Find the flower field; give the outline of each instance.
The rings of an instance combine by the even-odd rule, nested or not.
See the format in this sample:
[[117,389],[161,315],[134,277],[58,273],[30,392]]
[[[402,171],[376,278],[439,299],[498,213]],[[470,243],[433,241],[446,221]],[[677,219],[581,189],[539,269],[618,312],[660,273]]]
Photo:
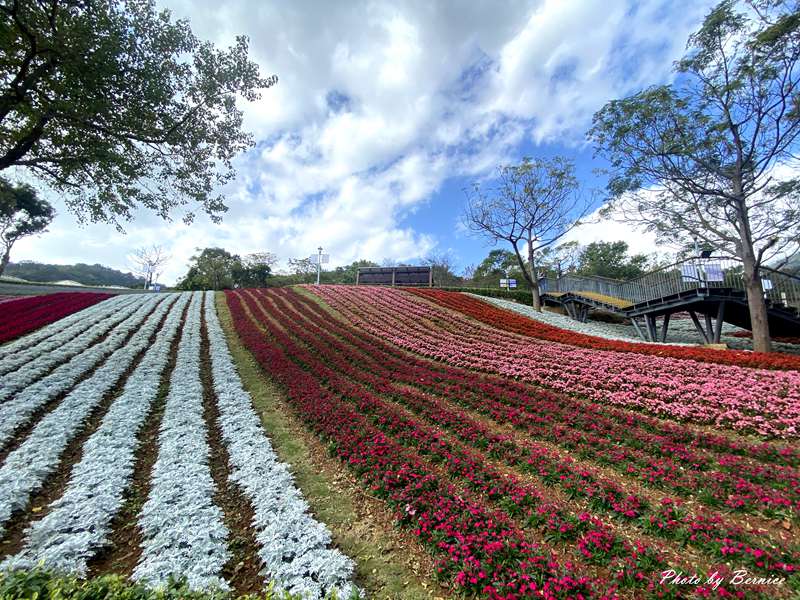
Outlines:
[[[329,529],[313,518],[286,465],[278,460],[236,372],[216,311],[213,292],[116,296],[0,347],[0,535],[3,572],[37,567],[84,576],[116,572],[155,589],[182,578],[192,590],[258,591],[271,585],[276,592],[317,599],[335,592],[344,599],[358,592],[352,582],[354,563],[333,547]],[[248,507],[254,519],[243,527],[229,507]],[[241,576],[238,564],[247,559],[257,566],[255,575]]]
[[[475,300],[432,291],[342,286],[227,291],[215,301],[215,292],[114,296],[0,345],[0,574],[38,568],[85,577],[114,573],[153,590],[180,579],[191,589],[240,594],[272,589],[298,598],[371,597],[362,584],[365,549],[348,557],[338,544],[339,534],[312,510],[292,465],[279,459],[238,351],[248,355],[263,385],[272,385],[296,426],[293,435],[313,441],[329,453],[333,479],[347,478],[386,513],[374,527],[397,526],[405,539],[404,553],[425,555],[438,582],[428,582],[428,597],[515,599],[526,598],[792,598],[800,595],[800,372],[738,352],[723,360],[685,347],[668,347],[665,354],[637,351],[639,344],[591,347],[589,335],[572,342],[561,332]],[[676,584],[681,574],[698,574],[698,584]]]
[[413,352],[457,366],[497,373],[605,404],[671,418],[762,435],[792,439],[800,436],[800,372],[748,368],[636,353],[599,350],[519,336],[487,326],[463,315],[417,299],[411,294],[389,289],[331,288],[320,291],[321,295],[349,319],[378,336]]
[[81,292],[63,292],[46,295],[33,296],[3,301],[2,311],[3,319],[0,323],[0,343],[7,342],[78,311],[111,297],[109,294]]
[[498,328],[539,339],[594,349],[611,350],[619,352],[632,352],[657,356],[687,359],[703,362],[769,369],[800,369],[800,357],[781,354],[770,354],[736,351],[723,351],[705,348],[701,349],[681,346],[656,345],[607,339],[569,331],[517,315],[509,311],[500,309],[478,299],[459,293],[428,289],[410,289],[409,292],[430,300]]
[[[403,291],[383,288],[324,286],[307,288],[227,292],[227,300],[239,336],[268,375],[281,383],[295,412],[366,487],[394,510],[397,523],[411,531],[436,559],[438,576],[462,593],[488,598],[701,597],[791,597],[800,592],[797,528],[800,509],[800,454],[796,451],[799,373],[700,362],[687,359],[574,347],[499,330]],[[764,585],[677,587],[661,580],[670,571],[727,574],[746,568]]]

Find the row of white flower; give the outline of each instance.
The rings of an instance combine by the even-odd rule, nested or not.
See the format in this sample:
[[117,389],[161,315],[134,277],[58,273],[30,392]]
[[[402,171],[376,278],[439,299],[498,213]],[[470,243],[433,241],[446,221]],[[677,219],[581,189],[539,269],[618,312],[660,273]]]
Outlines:
[[183,311],[189,299],[189,294],[182,294],[171,309],[154,343],[148,350],[127,381],[122,392],[113,402],[98,428],[84,444],[82,457],[72,470],[69,482],[63,496],[52,504],[50,512],[27,530],[22,551],[5,560],[0,568],[30,568],[41,563],[48,568],[86,575],[87,561],[107,543],[112,519],[122,506],[124,493],[132,478],[139,432],[158,393],[160,378],[168,362],[171,345],[181,324]]
[[[208,426],[219,426],[229,455],[231,478],[254,509],[253,524],[266,579],[279,590],[318,600],[335,591],[344,599],[359,591],[351,582],[355,564],[333,547],[329,529],[313,518],[287,467],[274,452],[233,364],[214,306],[214,292],[163,296],[138,302],[140,308],[117,328],[141,327],[125,346],[105,355],[108,359],[36,425],[24,442],[8,456],[0,471],[0,536],[14,512],[26,506],[32,493],[41,488],[58,464],[59,457],[95,409],[141,352],[147,350],[96,430],[83,446],[81,461],[73,467],[65,493],[51,505],[48,513],[27,530],[22,551],[0,564],[0,569],[27,568],[39,564],[85,576],[89,559],[107,542],[112,520],[122,506],[124,494],[132,478],[139,433],[154,400],[187,304],[188,308],[160,428],[158,457],[153,469],[151,491],[138,519],[143,534],[142,555],[133,577],[155,587],[172,578],[186,578],[192,589],[229,588],[221,573],[229,557],[228,536],[221,510],[214,504],[215,485],[209,469]],[[219,424],[204,422],[200,314],[204,303],[214,390],[219,413]],[[16,429],[43,403],[26,394],[24,405],[15,399],[0,408],[13,405],[20,413],[10,431]],[[167,317],[152,346],[146,347],[166,312]],[[5,420],[0,413],[0,440]]]
[[27,422],[38,409],[57,396],[73,387],[77,381],[87,373],[105,361],[107,357],[124,345],[123,343],[130,333],[137,330],[148,313],[152,311],[155,304],[163,300],[164,296],[151,296],[140,303],[139,308],[113,329],[105,340],[89,348],[37,381],[29,381],[24,389],[13,398],[0,405],[0,447],[8,442],[17,428]]
[[254,510],[253,524],[260,547],[259,556],[265,566],[264,574],[275,583],[277,590],[298,594],[316,600],[336,589],[340,598],[348,598],[356,589],[351,582],[354,566],[353,562],[331,546],[331,536],[326,526],[314,519],[286,464],[280,462],[268,439],[248,393],[244,389],[231,358],[213,303],[213,292],[209,292],[206,301],[205,313],[212,365],[214,390],[218,403],[221,430],[230,458],[231,478],[240,488]]
[[116,303],[122,301],[128,296],[118,295],[71,314],[34,331],[29,333],[24,336],[0,346],[0,360],[47,340],[53,335],[58,333],[73,326],[75,335],[87,327],[82,324],[86,314],[91,314],[95,311],[106,311],[104,306],[107,302]]
[[[3,375],[53,350],[57,349],[67,342],[72,340],[97,323],[121,310],[126,306],[137,301],[137,296],[129,295],[121,295],[93,305],[68,317],[61,319],[42,329],[2,347],[3,352],[0,356],[0,375]],[[48,329],[46,335],[42,335],[43,329]],[[13,343],[13,349],[7,350]]]
[[[0,471],[0,536],[5,525],[14,512],[25,507],[32,493],[39,489],[57,466],[61,455],[68,444],[81,429],[88,418],[104,397],[117,387],[124,372],[131,366],[137,355],[146,349],[151,336],[158,328],[164,316],[178,296],[165,297],[129,342],[113,353],[105,363],[87,379],[74,388],[59,404],[36,425],[20,446],[8,455]],[[143,305],[141,317],[150,309]],[[131,324],[138,327],[138,323]]]
[[80,334],[72,337],[60,336],[60,344],[48,352],[43,353],[37,356],[11,373],[4,376],[0,388],[0,402],[5,400],[21,389],[52,371],[55,367],[80,354],[136,310],[141,303],[131,302],[105,318],[97,322]]
[[213,500],[216,489],[209,467],[209,450],[203,403],[203,386],[201,378],[201,324],[202,292],[193,296],[182,332],[159,433],[158,456],[153,468],[150,493],[139,517],[139,526],[143,534],[141,559],[133,574],[135,579],[156,587],[166,584],[170,578],[185,577],[191,589],[201,590],[210,588],[227,589],[229,585],[219,576],[230,555],[226,544],[229,533],[223,522],[223,513]]

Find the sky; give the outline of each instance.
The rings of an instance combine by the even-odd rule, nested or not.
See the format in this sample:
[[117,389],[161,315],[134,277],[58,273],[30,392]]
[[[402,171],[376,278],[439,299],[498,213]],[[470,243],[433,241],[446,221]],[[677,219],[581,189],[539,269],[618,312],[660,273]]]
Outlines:
[[[466,232],[461,224],[466,186],[491,179],[498,167],[524,158],[564,155],[575,160],[578,175],[586,190],[604,185],[593,171],[605,166],[584,139],[594,113],[609,101],[670,80],[673,61],[682,56],[688,35],[698,27],[711,4],[689,0],[536,0],[408,2],[396,1],[156,0],[176,18],[188,18],[195,35],[226,47],[241,33],[250,37],[251,58],[259,64],[263,76],[278,75],[279,82],[254,103],[241,102],[246,128],[255,135],[256,147],[236,159],[237,178],[223,189],[229,209],[219,226],[200,214],[189,227],[179,217],[168,223],[145,211],[138,211],[123,235],[105,223],[81,226],[57,197],[48,197],[59,212],[47,233],[18,242],[11,259],[67,264],[84,261],[129,270],[133,248],[161,243],[172,256],[161,279],[170,284],[182,276],[197,248],[219,246],[237,254],[272,251],[283,261],[310,256],[321,245],[335,267],[363,258],[380,262],[414,262],[433,254],[449,254],[459,269],[479,262],[493,247]],[[653,252],[653,238],[618,222],[594,222],[580,227],[569,236],[582,242],[625,239],[634,252]]]

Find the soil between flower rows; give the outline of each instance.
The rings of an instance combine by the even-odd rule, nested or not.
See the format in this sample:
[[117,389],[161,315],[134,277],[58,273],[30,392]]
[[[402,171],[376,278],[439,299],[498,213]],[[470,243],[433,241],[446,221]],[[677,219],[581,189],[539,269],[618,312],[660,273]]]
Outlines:
[[[786,579],[782,584],[723,589],[755,598],[792,597],[798,592],[800,485],[800,454],[788,444],[674,421],[548,389],[451,362],[447,355],[431,360],[380,333],[380,327],[457,331],[457,322],[402,313],[410,303],[424,313],[429,303],[400,292],[402,303],[372,302],[363,292],[310,288],[228,292],[225,310],[218,311],[228,337],[227,308],[239,338],[230,345],[243,344],[268,378],[248,385],[275,386],[272,418],[291,421],[278,452],[291,457],[291,436],[303,441],[303,459],[322,471],[311,506],[333,528],[333,539],[358,562],[355,582],[373,598],[469,596],[508,599],[538,596],[558,598],[637,597],[664,593],[666,598],[692,595],[658,583],[666,568],[707,573],[745,568],[754,575]],[[228,534],[229,559],[221,574],[236,594],[260,591],[265,584],[250,504],[232,477],[231,458],[220,430],[220,413],[214,389],[207,322],[201,311],[200,374],[202,411],[209,451],[208,467],[215,484],[214,504],[220,508]],[[130,577],[141,558],[143,541],[137,522],[142,506],[151,494],[150,478],[159,452],[159,430],[181,336],[173,338],[156,398],[137,436],[133,475],[123,505],[113,521],[108,543],[89,563],[89,575],[114,572]],[[0,546],[0,558],[20,551],[29,526],[49,513],[51,504],[62,495],[88,441],[144,353],[139,354],[117,383],[117,391],[105,395],[60,456],[58,466],[24,509],[12,515]],[[38,410],[0,454],[0,465],[68,394],[67,390]],[[357,506],[360,522],[342,520],[329,497]],[[697,586],[693,593],[719,595],[720,591]],[[93,376],[96,368],[82,375],[69,390]],[[365,533],[360,546],[348,528]],[[388,534],[390,519],[403,530]],[[309,475],[300,473],[301,487],[309,485]]]
[[[307,350],[316,342],[312,341],[324,338],[325,333],[330,333],[329,329],[336,328],[328,322],[323,322],[322,311],[313,312],[313,308],[307,306],[302,309],[298,308],[303,304],[299,297],[292,297],[292,292],[278,291],[270,291],[266,292],[245,292],[229,295],[228,300],[236,310],[236,303],[239,302],[246,306],[242,315],[252,322],[259,322],[259,326],[282,324],[284,332],[290,331],[289,337],[296,340],[301,339]],[[350,327],[349,333],[364,340],[368,340],[367,345],[372,344],[375,361],[370,364],[369,359],[363,356],[359,359],[354,358],[347,343],[342,342],[341,333],[325,350],[322,346],[316,345],[312,354],[324,362],[337,360],[332,357],[337,353],[339,372],[358,380],[359,376],[351,371],[347,371],[345,365],[355,366],[355,371],[369,372],[373,374],[379,370],[377,363],[384,360],[384,347],[379,344],[374,337],[357,328]],[[714,547],[712,540],[714,533],[710,537],[701,541],[697,538],[694,543],[698,546],[705,555],[705,562],[702,566],[709,566],[718,561],[723,565],[727,563],[731,566],[735,566],[735,560],[725,560],[725,553],[720,554]],[[785,532],[782,524],[771,530],[774,538],[782,538],[775,547],[775,539],[770,540],[770,532],[762,532],[762,539],[771,549],[780,548],[785,540]],[[316,364],[312,367],[306,364],[305,368],[325,380],[325,385],[330,389],[333,374],[329,375]],[[282,334],[274,332],[266,334],[268,338],[275,339],[277,343],[282,344],[287,353],[287,356],[295,360],[299,352],[295,347],[290,353],[285,342],[278,340]],[[674,543],[669,538],[661,542],[670,550],[667,554],[677,558],[687,553],[674,548]],[[698,504],[697,500],[686,501],[687,506],[693,511],[695,506],[699,506],[701,512],[696,517],[704,516],[710,507],[704,507],[702,501]],[[628,520],[625,525],[629,532],[635,531],[642,526],[637,516],[636,520]],[[594,512],[604,513],[616,519],[615,509],[600,506],[595,508]],[[783,546],[783,550],[778,550],[783,557],[790,558],[796,555],[796,550],[791,549],[791,542],[788,547]],[[357,392],[358,387],[348,388],[350,397],[364,392]],[[396,358],[403,353],[394,348],[386,355],[393,354]],[[380,382],[371,381],[367,384],[374,391]],[[479,384],[486,377],[475,374],[475,382]],[[650,539],[643,529],[639,539]],[[645,513],[653,515],[660,512],[652,508]],[[347,329],[342,323],[341,319],[335,319],[341,328]],[[625,478],[620,478],[616,483],[624,486]],[[655,496],[666,500],[667,496],[662,493]],[[603,573],[603,567],[593,569],[598,573]],[[246,327],[246,321],[242,320],[240,324],[242,328]],[[303,318],[302,310],[310,311]],[[616,522],[612,529],[620,530]],[[478,449],[485,442],[478,441]],[[742,438],[742,443],[753,443]],[[545,487],[553,484],[543,481]],[[734,531],[736,528],[732,523],[730,531]],[[628,534],[628,539],[637,537],[634,535]],[[391,379],[391,375],[385,374],[384,378]],[[594,557],[587,557],[590,562],[594,561]],[[789,542],[793,541],[793,536],[789,535]],[[360,408],[365,409],[365,405],[361,404]],[[568,397],[562,400],[569,402]],[[509,423],[498,423],[505,426]],[[791,565],[783,568],[794,568]],[[446,396],[442,399],[450,401]],[[340,345],[337,352],[336,344]],[[380,417],[378,423],[385,417]],[[774,595],[774,589],[769,592]],[[374,350],[377,346],[381,350]],[[380,379],[380,372],[376,379]],[[597,504],[593,500],[590,504]],[[389,404],[388,397],[385,403]],[[452,447],[458,447],[455,443]],[[475,418],[476,423],[480,420]],[[777,566],[778,570],[783,567]],[[325,351],[331,353],[326,355]],[[397,394],[398,390],[392,392]],[[399,398],[404,394],[400,393]],[[256,314],[261,311],[261,315]],[[240,329],[240,334],[244,333]],[[724,513],[721,517],[725,518]]]

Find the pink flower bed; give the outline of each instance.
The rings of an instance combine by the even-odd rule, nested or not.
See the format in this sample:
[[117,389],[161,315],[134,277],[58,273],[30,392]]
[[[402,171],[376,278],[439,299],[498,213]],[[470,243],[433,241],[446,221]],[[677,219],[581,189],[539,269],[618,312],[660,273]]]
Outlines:
[[800,429],[800,372],[757,369],[697,362],[690,360],[584,348],[554,342],[542,341],[495,329],[396,289],[346,286],[320,286],[311,289],[358,326],[384,339],[416,353],[454,365],[498,373],[604,403],[672,418],[706,424],[773,437],[796,438]]

